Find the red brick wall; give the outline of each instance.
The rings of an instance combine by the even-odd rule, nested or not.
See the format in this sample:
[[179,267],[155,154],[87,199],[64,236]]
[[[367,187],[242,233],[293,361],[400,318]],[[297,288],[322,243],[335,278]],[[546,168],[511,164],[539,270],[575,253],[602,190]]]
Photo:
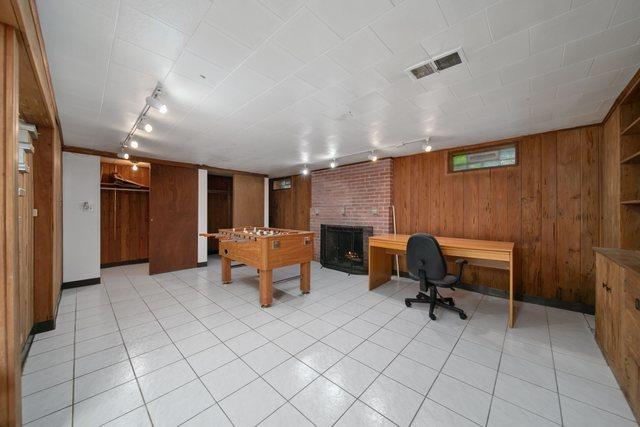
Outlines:
[[[319,260],[320,246],[320,224],[337,225],[372,226],[374,230],[374,235],[392,232],[392,215],[391,211],[393,176],[393,160],[389,158],[374,162],[369,162],[312,172],[312,201],[310,215],[310,229],[315,233],[315,257]],[[373,211],[377,209],[377,214]]]

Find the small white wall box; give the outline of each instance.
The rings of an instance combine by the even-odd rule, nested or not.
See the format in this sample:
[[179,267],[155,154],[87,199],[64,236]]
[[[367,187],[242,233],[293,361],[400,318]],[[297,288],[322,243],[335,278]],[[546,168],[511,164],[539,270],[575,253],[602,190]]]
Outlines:
[[34,153],[33,139],[37,139],[37,130],[35,125],[29,124],[21,120],[19,124],[18,155],[19,159],[18,170],[22,173],[29,173],[29,166],[26,162],[26,153]]

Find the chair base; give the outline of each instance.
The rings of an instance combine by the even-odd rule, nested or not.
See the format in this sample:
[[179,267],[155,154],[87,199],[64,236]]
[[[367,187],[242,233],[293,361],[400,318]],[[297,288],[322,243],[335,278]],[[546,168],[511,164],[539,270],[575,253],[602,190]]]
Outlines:
[[422,293],[418,293],[415,298],[405,298],[405,304],[407,307],[411,307],[412,303],[426,303],[431,304],[429,316],[432,320],[436,320],[436,316],[433,313],[435,306],[439,306],[449,310],[457,312],[461,320],[467,319],[467,316],[463,310],[456,307],[453,298],[448,297],[442,298],[434,287],[433,289],[431,297]]

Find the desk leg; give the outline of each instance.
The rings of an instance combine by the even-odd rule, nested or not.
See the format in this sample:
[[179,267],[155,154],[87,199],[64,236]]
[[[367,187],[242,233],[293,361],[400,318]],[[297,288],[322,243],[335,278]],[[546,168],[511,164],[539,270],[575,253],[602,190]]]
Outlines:
[[514,302],[514,273],[513,256],[513,252],[510,257],[509,264],[509,303],[508,324],[509,328],[513,328],[515,323]]
[[273,274],[272,270],[259,270],[259,283],[260,303],[262,307],[267,307],[272,304],[273,296]]
[[306,294],[310,292],[310,281],[311,275],[310,266],[310,262],[300,263],[300,289],[303,294]]
[[385,283],[391,280],[392,256],[387,254],[385,249],[371,246],[369,246],[368,258],[369,270],[369,290],[372,290]]
[[231,259],[227,257],[222,256],[221,259],[221,264],[222,282],[225,284],[231,283],[232,279],[231,278]]

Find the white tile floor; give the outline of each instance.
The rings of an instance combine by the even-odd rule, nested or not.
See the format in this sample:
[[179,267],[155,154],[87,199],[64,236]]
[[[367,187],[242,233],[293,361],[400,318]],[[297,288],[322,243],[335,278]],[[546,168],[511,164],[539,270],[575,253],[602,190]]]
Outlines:
[[[23,421],[30,426],[85,426],[264,425],[268,426],[461,425],[519,426],[524,425],[636,425],[628,406],[594,340],[592,316],[528,304],[521,304],[516,329],[506,328],[506,301],[461,290],[454,292],[457,305],[466,309],[468,321],[461,321],[455,313],[438,311],[438,321],[429,321],[425,305],[404,306],[403,298],[417,294],[417,283],[403,278],[368,293],[366,276],[351,276],[312,265],[312,293],[300,296],[297,280],[280,282],[273,307],[259,308],[256,270],[244,267],[233,270],[234,284],[221,285],[218,259],[211,257],[209,267],[148,277],[146,264],[102,270],[103,284],[63,291],[56,330],[36,336],[23,375]],[[296,268],[277,270],[276,280],[295,275]]]

